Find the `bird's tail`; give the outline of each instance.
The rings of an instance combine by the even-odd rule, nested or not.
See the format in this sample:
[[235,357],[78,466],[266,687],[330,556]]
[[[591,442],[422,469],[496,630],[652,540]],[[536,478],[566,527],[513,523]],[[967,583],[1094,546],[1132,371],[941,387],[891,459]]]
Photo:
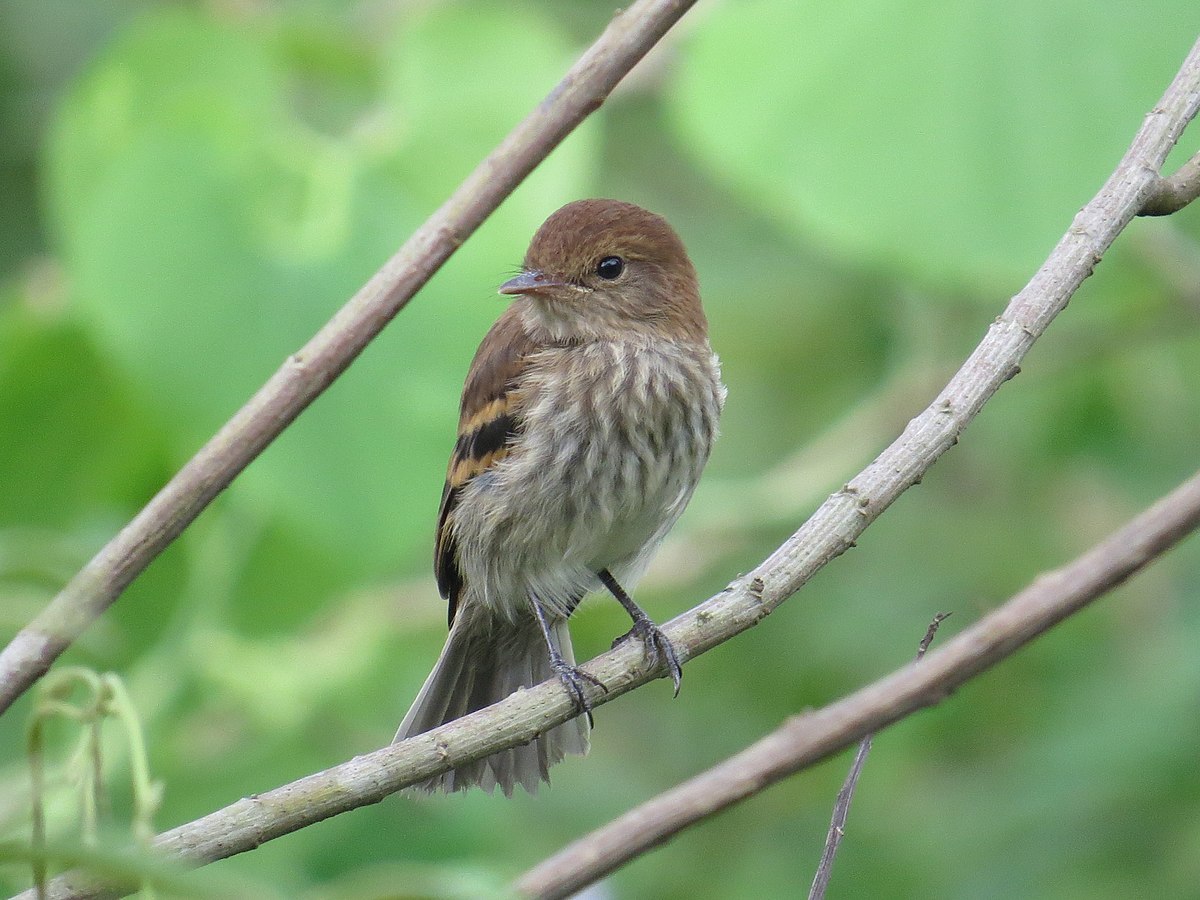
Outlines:
[[[553,676],[546,643],[533,617],[514,623],[502,618],[460,609],[438,660],[398,730],[393,742],[420,734],[499,701],[520,688],[528,688]],[[505,750],[434,777],[414,786],[427,791],[459,791],[477,784],[490,793],[498,784],[505,795],[510,797],[515,783],[535,794],[539,781],[549,781],[548,769],[568,753],[585,754],[588,749],[588,722],[582,715],[548,731],[526,745]],[[551,627],[552,638],[568,663],[573,664],[573,652],[566,619],[558,619]]]

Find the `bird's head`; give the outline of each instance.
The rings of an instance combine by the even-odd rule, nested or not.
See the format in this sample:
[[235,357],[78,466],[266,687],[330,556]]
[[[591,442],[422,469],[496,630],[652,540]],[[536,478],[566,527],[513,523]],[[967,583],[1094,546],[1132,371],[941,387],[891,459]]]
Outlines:
[[681,241],[665,219],[635,205],[615,200],[593,199],[569,203],[550,216],[533,237],[520,274],[501,285],[498,292],[526,297],[528,318],[555,340],[586,340],[640,336],[697,341],[706,340],[707,325],[701,305],[696,273]]

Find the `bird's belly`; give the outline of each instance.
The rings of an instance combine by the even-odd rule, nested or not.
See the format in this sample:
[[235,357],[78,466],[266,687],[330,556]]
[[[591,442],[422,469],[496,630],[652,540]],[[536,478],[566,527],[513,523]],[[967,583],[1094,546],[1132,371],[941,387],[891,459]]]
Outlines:
[[598,588],[595,573],[602,569],[626,572],[638,569],[678,517],[694,488],[699,456],[708,454],[699,447],[682,448],[654,459],[640,460],[633,451],[617,442],[520,456],[513,454],[471,483],[460,500],[456,516],[460,561],[466,564],[468,582],[486,586],[488,602],[501,604],[532,594],[545,604],[574,606],[583,594]]
[[455,513],[456,540],[467,583],[478,587],[480,598],[489,605],[512,612],[532,596],[544,604],[568,612],[588,592],[600,588],[595,572],[608,568],[620,577],[634,578],[687,504],[712,446],[721,397],[716,379],[708,402],[695,403],[694,396],[675,389],[669,373],[659,366],[648,376],[650,384],[597,377],[590,390],[545,396],[532,407],[523,431],[506,457],[466,485]]

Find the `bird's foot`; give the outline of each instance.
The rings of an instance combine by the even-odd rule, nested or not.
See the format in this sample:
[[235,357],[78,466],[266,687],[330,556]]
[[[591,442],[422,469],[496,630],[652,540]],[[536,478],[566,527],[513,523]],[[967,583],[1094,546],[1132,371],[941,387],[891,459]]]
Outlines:
[[682,670],[676,651],[671,641],[648,616],[634,617],[634,623],[630,631],[615,640],[611,646],[615,647],[626,639],[636,637],[642,641],[648,663],[653,667],[665,665],[672,679],[674,688],[674,696],[678,696],[681,682]]
[[585,683],[591,684],[607,693],[608,689],[599,679],[587,672],[569,663],[560,654],[554,653],[551,657],[551,666],[571,697],[578,712],[582,713],[587,715],[589,726],[594,728],[594,722],[592,714],[592,702],[588,699],[585,687]]

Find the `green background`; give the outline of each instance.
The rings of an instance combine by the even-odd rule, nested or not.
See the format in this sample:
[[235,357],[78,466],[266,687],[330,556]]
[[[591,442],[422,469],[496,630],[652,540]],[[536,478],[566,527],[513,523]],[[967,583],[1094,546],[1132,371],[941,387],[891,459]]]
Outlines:
[[[160,558],[66,656],[124,677],[146,726],[152,770],[165,784],[160,830],[387,743],[442,644],[445,612],[430,575],[432,527],[470,353],[503,305],[494,294],[546,214],[581,195],[626,198],[668,215],[695,258],[729,391],[722,438],[694,501],[637,594],[664,621],[751,568],[926,406],[1103,181],[1188,51],[1200,24],[1195,1],[824,3],[748,0],[700,5],[622,88],[509,199],[351,369]],[[5,0],[0,6],[0,639],[7,640],[405,239],[508,129],[539,101],[612,15],[610,3],[154,2],[147,0]],[[934,612],[953,609],[942,639],[1104,535],[1197,468],[1200,451],[1200,209],[1135,223],[958,446],[833,565],[763,625],[689,664],[678,701],[661,681],[598,711],[591,756],[563,763],[538,797],[394,797],[200,871],[192,883],[250,897],[486,896],[554,849],[767,733],[788,715],[826,702],[908,661]],[[1196,540],[946,701],[879,735],[858,791],[830,897],[1195,897],[1200,879],[1200,546]],[[694,829],[611,877],[599,895],[623,898],[784,897],[807,891],[848,758],[844,755]],[[0,720],[0,839],[28,836],[28,786],[22,751],[28,696]],[[579,654],[588,658],[628,626],[616,604],[593,600],[572,623]],[[128,819],[126,751],[113,728],[106,753],[116,825]],[[73,789],[59,773],[49,809],[53,834],[76,834]],[[25,867],[0,860],[0,891],[29,885]],[[1174,162],[1200,147],[1194,125]]]

